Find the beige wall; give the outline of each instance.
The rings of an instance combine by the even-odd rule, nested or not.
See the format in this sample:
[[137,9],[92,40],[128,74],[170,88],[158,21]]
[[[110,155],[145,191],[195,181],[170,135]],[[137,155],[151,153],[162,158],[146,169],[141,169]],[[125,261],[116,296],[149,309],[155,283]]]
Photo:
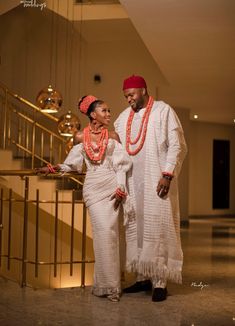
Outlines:
[[[137,34],[131,39],[123,35],[119,37],[113,34],[113,38],[109,40],[98,33],[97,38],[91,38],[89,31],[93,28],[102,30],[109,27],[109,21],[101,21],[83,22],[81,38],[79,31],[81,27],[78,23],[67,22],[63,17],[54,15],[47,9],[39,10],[20,6],[0,17],[0,53],[1,57],[0,72],[0,80],[20,95],[35,103],[36,96],[41,89],[50,83],[62,93],[64,100],[59,116],[70,108],[76,114],[78,100],[81,96],[91,93],[107,101],[112,109],[113,115],[113,121],[126,105],[122,92],[122,80],[130,74],[143,74],[148,82],[150,93],[155,96],[159,85],[166,83],[160,70]],[[134,28],[128,19],[122,19],[124,26],[135,33]],[[95,84],[93,78],[95,74],[100,74],[103,81],[99,84]],[[87,123],[86,117],[80,115],[83,125]]]
[[[189,150],[190,168],[189,181],[190,179],[189,196],[189,215],[229,215],[235,213],[235,164],[234,166],[235,158],[235,134],[233,126],[229,126],[216,124],[195,122],[191,122],[190,129],[190,146]],[[216,209],[212,209],[212,191],[213,161],[212,163],[213,155],[213,139],[224,140],[230,140],[230,208],[221,210]]]
[[[88,62],[86,71],[85,86],[86,92],[91,92],[106,100],[112,109],[113,121],[114,121],[122,110],[128,106],[123,95],[122,88],[123,80],[130,75],[135,74],[139,74],[145,76],[148,86],[150,94],[156,97],[157,86],[161,77],[158,67],[143,44],[140,40],[124,41],[118,41],[112,42],[100,42],[88,44],[87,55],[87,60]],[[98,85],[93,82],[93,77],[95,73],[99,73],[103,81]]]
[[83,66],[80,67],[79,60],[80,52],[85,51],[86,45],[84,41],[76,30],[73,30],[73,38],[71,37],[72,33],[72,23],[59,16],[54,17],[48,9],[40,10],[20,6],[1,16],[0,23],[0,48],[1,54],[0,79],[16,92],[35,103],[36,97],[39,91],[50,84],[61,92],[64,99],[62,112],[67,110],[72,107],[76,110],[75,104],[77,99],[80,78],[83,79],[82,72]]

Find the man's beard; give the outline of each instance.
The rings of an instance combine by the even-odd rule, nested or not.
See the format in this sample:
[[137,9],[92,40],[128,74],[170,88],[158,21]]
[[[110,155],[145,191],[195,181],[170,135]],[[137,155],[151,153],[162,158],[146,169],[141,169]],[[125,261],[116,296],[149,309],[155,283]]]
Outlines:
[[141,102],[134,102],[131,106],[133,110],[137,112],[143,108],[143,103]]

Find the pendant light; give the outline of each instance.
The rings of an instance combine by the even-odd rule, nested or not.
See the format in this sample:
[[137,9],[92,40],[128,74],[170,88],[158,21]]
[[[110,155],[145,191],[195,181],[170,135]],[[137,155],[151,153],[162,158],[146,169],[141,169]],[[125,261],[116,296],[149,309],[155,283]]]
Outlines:
[[81,124],[79,118],[69,110],[69,111],[60,117],[58,123],[58,131],[61,136],[69,137],[73,136],[76,131],[80,130],[81,126]]
[[60,92],[54,89],[53,89],[51,85],[49,85],[49,86],[42,89],[38,94],[36,99],[37,103],[41,110],[41,112],[52,113],[57,113],[59,110],[62,104],[63,100],[61,95]]
[[[50,57],[50,74],[49,78],[50,82],[48,86],[43,88],[38,94],[36,98],[37,105],[41,108],[41,112],[54,114],[58,112],[60,109],[63,101],[61,93],[59,91],[52,87],[52,63],[54,62],[55,69],[55,73],[54,80],[56,83],[56,76],[57,54],[57,25],[59,24],[56,24],[56,38],[55,43],[56,41],[55,47],[56,45],[55,51],[53,51],[54,47],[54,28],[55,22],[54,24],[55,19],[54,0],[53,0],[52,4],[51,15],[51,37],[50,42],[51,46]],[[57,13],[58,11],[59,1],[57,0]],[[53,58],[53,53],[55,56],[55,58]]]

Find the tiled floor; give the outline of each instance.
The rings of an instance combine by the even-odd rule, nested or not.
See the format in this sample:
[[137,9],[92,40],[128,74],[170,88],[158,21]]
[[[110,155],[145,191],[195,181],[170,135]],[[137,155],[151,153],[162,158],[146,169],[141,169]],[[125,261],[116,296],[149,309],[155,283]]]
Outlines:
[[144,293],[123,295],[119,303],[113,303],[105,299],[95,297],[90,294],[90,288],[83,289],[35,290],[28,288],[21,289],[17,284],[0,278],[0,326],[11,325],[77,325],[81,326],[88,325],[105,325],[119,326],[123,325],[134,326],[154,325],[165,326],[208,326],[226,326],[235,325],[235,217],[227,219],[195,219],[190,221],[190,227],[182,230],[182,240],[185,259],[184,264],[183,285],[168,284],[168,288],[170,295],[166,301],[158,303],[151,302],[151,294]]

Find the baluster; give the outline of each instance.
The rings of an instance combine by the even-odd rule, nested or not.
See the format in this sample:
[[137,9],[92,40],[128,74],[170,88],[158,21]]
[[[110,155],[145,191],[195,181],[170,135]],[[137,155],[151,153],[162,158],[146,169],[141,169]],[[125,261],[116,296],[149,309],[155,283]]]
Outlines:
[[56,190],[56,194],[55,209],[55,218],[54,235],[54,277],[58,276],[57,275],[57,245],[58,229],[58,190]]
[[36,192],[36,214],[35,231],[35,277],[38,277],[38,261],[39,243],[39,189],[37,189]]
[[12,216],[12,189],[9,189],[9,203],[8,208],[9,206],[8,217],[8,244],[7,265],[7,269],[10,270],[10,265],[11,249],[11,232]]
[[24,203],[24,213],[23,232],[23,241],[22,260],[22,274],[21,287],[22,287],[26,286],[27,260],[27,242],[28,224],[28,204],[29,186],[29,177],[25,177],[25,184]]
[[85,287],[85,274],[86,262],[85,264],[86,256],[86,210],[85,203],[83,203],[83,220],[82,237],[82,258],[81,275],[81,287]]
[[32,153],[31,164],[31,168],[34,169],[35,159],[35,123],[33,124],[32,135],[32,140],[31,138],[32,146]]
[[73,261],[74,245],[74,220],[75,204],[75,191],[73,188],[72,193],[72,205],[71,222],[71,234],[70,251],[70,276],[74,275],[73,274]]

